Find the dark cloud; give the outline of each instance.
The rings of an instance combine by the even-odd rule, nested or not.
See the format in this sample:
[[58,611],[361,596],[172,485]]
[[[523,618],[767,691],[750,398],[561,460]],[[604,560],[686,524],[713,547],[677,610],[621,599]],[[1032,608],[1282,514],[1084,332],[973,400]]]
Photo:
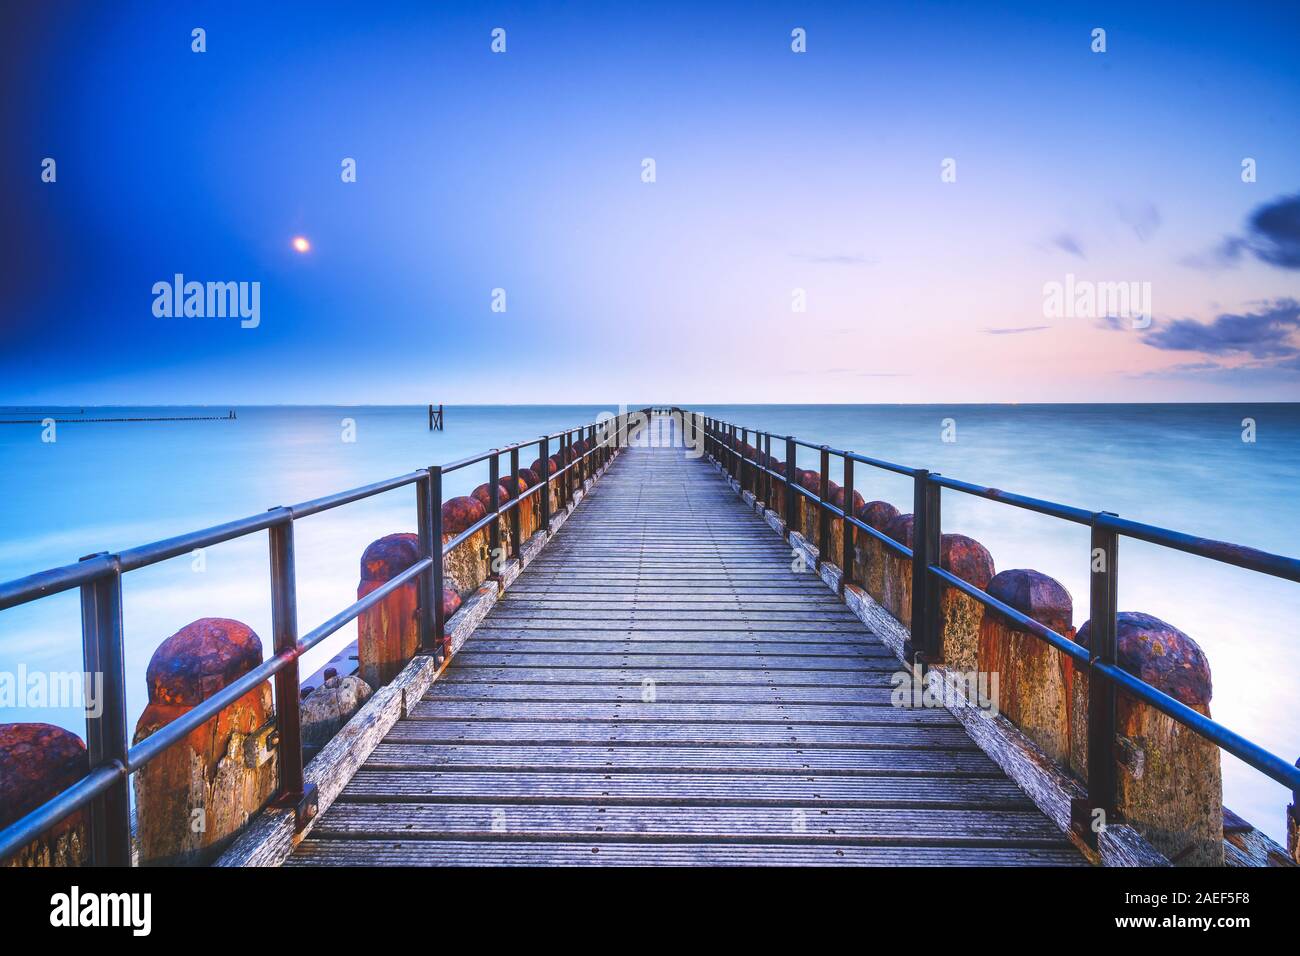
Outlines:
[[999,335],[1005,335],[1027,333],[1035,332],[1052,328],[1048,325],[1038,325],[1034,326],[994,328],[987,328],[983,330],[986,334]]
[[1258,208],[1250,217],[1249,225],[1254,243],[1251,250],[1263,261],[1288,269],[1300,269],[1300,193]]
[[1234,267],[1248,254],[1266,263],[1285,269],[1300,269],[1300,195],[1285,196],[1256,208],[1248,219],[1246,236],[1228,235],[1207,253],[1183,258],[1183,264],[1197,269],[1212,270]]
[[1203,323],[1188,319],[1177,319],[1154,328],[1142,337],[1145,344],[1163,350],[1194,351],[1209,355],[1245,354],[1257,359],[1267,359],[1300,356],[1300,348],[1294,339],[1300,328],[1300,303],[1290,299],[1281,299],[1262,311],[1241,314],[1229,313],[1220,314],[1212,322]]
[[[1208,323],[1185,319],[1163,322],[1144,332],[1141,339],[1144,344],[1163,351],[1199,352],[1202,358],[1130,375],[1136,378],[1188,378],[1220,384],[1255,385],[1265,382],[1293,383],[1300,370],[1300,303],[1291,298],[1260,302],[1257,311],[1220,314]],[[1121,320],[1109,319],[1096,322],[1099,327],[1117,330],[1127,328]],[[1229,361],[1220,361],[1219,356],[1228,357]]]

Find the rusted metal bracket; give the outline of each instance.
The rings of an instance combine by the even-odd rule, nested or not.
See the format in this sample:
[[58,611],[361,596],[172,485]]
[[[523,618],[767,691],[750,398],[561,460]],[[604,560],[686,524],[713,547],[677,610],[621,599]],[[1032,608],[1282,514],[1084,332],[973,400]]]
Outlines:
[[264,725],[248,735],[243,742],[243,760],[247,768],[254,769],[263,766],[273,758],[279,742],[276,730],[276,722],[273,715]]
[[[1107,826],[1125,822],[1119,810],[1094,807],[1092,799],[1088,797],[1080,797],[1071,799],[1070,808],[1071,829],[1089,848],[1096,849],[1099,833]],[[1097,808],[1104,810],[1104,815],[1100,821],[1100,829],[1094,829],[1094,812]]]
[[271,806],[280,809],[293,809],[295,813],[295,832],[300,832],[317,816],[319,809],[318,790],[315,784],[306,782],[302,794],[290,794],[273,801]]

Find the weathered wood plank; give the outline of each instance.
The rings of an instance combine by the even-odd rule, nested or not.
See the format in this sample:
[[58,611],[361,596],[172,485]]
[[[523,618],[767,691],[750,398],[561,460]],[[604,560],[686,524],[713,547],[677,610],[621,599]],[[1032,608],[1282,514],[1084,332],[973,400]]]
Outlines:
[[[488,667],[471,664],[456,668],[443,677],[442,682],[448,684],[480,685],[494,682],[544,684],[628,684],[634,681],[626,668],[587,668],[540,666]],[[717,685],[729,687],[754,684],[771,685],[774,679],[765,669],[720,669],[675,667],[655,670],[639,670],[634,679],[639,687],[647,678],[659,685]],[[824,687],[877,687],[892,686],[892,675],[882,670],[844,671],[800,671],[782,676],[779,686],[783,688]]]
[[635,652],[585,653],[562,655],[540,649],[522,650],[517,642],[510,651],[484,652],[476,650],[477,641],[466,648],[456,662],[458,667],[477,666],[502,666],[517,664],[522,666],[587,667],[636,667],[639,674],[641,669],[679,666],[730,669],[761,669],[775,671],[841,670],[850,671],[885,670],[892,673],[898,669],[897,663],[891,659],[862,656],[832,656],[806,657],[774,656],[760,662],[755,654],[721,654],[702,652],[687,654],[679,652],[649,653],[639,650]]
[[629,745],[558,745],[424,744],[386,741],[375,748],[366,764],[369,769],[518,770],[528,772],[551,770],[602,770],[622,772],[723,772],[770,773],[813,772],[820,774],[1001,777],[1000,769],[979,750],[947,751],[863,749],[770,748],[648,747]]
[[868,847],[845,845],[697,843],[568,843],[564,842],[332,840],[306,840],[289,865],[522,866],[648,866],[759,866],[1077,866],[1080,857],[1073,850],[984,847]]
[[652,693],[656,703],[791,703],[832,705],[842,703],[886,705],[892,689],[885,687],[811,687],[769,686],[687,685],[668,683],[637,683],[589,685],[575,684],[527,684],[500,682],[457,682],[441,683],[429,696],[429,700],[462,700],[559,701],[593,703],[618,703],[641,700]]
[[929,808],[947,807],[1027,809],[1033,806],[1021,790],[1004,777],[987,778],[819,774],[694,773],[682,774],[647,772],[638,773],[442,770],[364,768],[358,772],[340,800],[440,801],[613,802],[656,805],[721,804],[807,807],[824,805]]
[[455,744],[475,742],[506,744],[521,743],[573,744],[577,745],[619,743],[673,747],[775,746],[780,748],[795,745],[807,748],[874,748],[968,750],[978,749],[959,726],[858,724],[839,726],[791,723],[756,723],[626,722],[614,720],[557,723],[548,721],[468,719],[451,721],[408,720],[398,723],[390,732],[387,741]]
[[[746,637],[746,632],[706,632],[620,631],[606,632],[590,630],[560,631],[538,630],[526,633],[512,629],[486,628],[479,636],[476,645],[487,651],[513,651],[553,655],[602,653],[675,654],[698,654],[795,657],[810,659],[829,657],[845,657],[864,660],[884,658],[879,648],[869,648],[855,641],[829,641],[828,635],[811,632],[799,635],[800,640],[781,639],[789,635],[763,638],[764,632],[754,632],[752,637]],[[580,639],[574,631],[591,635],[590,639]]]
[[944,709],[899,709],[887,705],[853,704],[822,705],[783,703],[722,704],[659,702],[649,704],[638,701],[606,703],[567,703],[528,701],[465,701],[448,699],[422,701],[412,710],[411,718],[452,719],[472,716],[564,720],[619,719],[626,721],[648,721],[687,720],[849,723],[955,724],[955,718]]
[[759,837],[770,841],[892,844],[897,845],[1034,845],[1059,848],[1068,845],[1058,830],[1034,811],[828,807],[809,811],[797,808],[705,806],[598,806],[574,805],[414,803],[343,803],[313,833],[317,839],[329,837],[406,839],[460,837],[525,839],[531,837],[616,839],[621,836],[706,836],[740,839]]

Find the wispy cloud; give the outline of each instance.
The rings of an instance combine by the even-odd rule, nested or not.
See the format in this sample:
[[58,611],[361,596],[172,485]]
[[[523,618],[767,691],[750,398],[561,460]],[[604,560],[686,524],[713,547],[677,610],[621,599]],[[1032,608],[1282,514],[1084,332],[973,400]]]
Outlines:
[[1037,332],[1051,328],[1049,325],[1034,325],[1036,326],[986,328],[982,330],[984,333],[994,335],[1008,335]]
[[1057,249],[1086,260],[1086,255],[1079,239],[1071,233],[1063,232],[1053,236],[1050,240],[1050,244]]
[[1093,324],[1099,328],[1115,331],[1122,331],[1134,328],[1132,320],[1119,317],[1115,315],[1107,315],[1096,318]]
[[1128,374],[1128,378],[1140,380],[1191,380],[1205,385],[1226,386],[1257,386],[1264,382],[1294,383],[1300,370],[1300,361],[1294,358],[1282,361],[1251,361],[1236,363],[1212,361],[1179,363],[1163,368]]
[[1139,240],[1144,242],[1153,235],[1162,223],[1162,219],[1158,209],[1153,203],[1128,204],[1120,203],[1117,209],[1117,213],[1120,220],[1131,228]]
[[908,377],[913,373],[864,370],[840,367],[833,368],[797,370],[791,374],[803,376],[840,376],[866,378],[891,378]]
[[814,254],[792,253],[791,257],[797,260],[815,264],[821,264],[851,266],[860,266],[874,264],[875,260],[861,254]]

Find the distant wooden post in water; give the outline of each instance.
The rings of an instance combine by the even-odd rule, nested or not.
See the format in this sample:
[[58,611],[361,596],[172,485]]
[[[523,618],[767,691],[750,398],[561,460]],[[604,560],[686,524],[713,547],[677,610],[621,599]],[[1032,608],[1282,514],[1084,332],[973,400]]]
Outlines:
[[435,408],[431,403],[428,407],[429,425],[429,430],[443,430],[444,416],[444,407],[441,403]]

